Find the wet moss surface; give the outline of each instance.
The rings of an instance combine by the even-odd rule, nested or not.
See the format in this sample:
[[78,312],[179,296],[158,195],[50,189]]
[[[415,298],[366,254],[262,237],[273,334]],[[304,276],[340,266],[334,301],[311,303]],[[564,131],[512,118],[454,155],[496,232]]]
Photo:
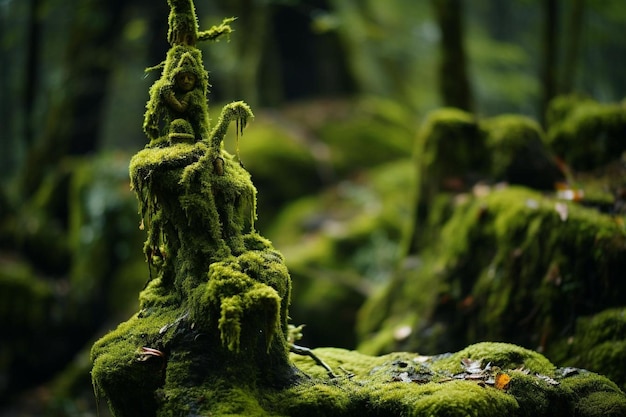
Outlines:
[[608,309],[591,316],[582,317],[577,320],[575,332],[571,337],[552,348],[549,354],[565,365],[579,367],[603,373],[618,385],[622,390],[626,390],[626,311],[623,307],[619,308]]

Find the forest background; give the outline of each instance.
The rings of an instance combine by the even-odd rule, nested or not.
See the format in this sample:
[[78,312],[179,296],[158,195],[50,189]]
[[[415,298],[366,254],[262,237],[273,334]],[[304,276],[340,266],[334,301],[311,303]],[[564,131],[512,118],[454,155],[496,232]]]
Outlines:
[[[0,336],[0,400],[10,411],[15,404],[51,402],[49,389],[33,390],[64,369],[97,335],[136,308],[136,295],[146,277],[127,288],[105,280],[91,280],[94,268],[107,276],[131,258],[142,261],[141,244],[127,239],[138,234],[135,198],[128,192],[113,193],[93,171],[76,172],[74,161],[84,158],[114,167],[113,182],[127,185],[127,160],[148,142],[140,128],[149,87],[159,74],[143,70],[162,61],[168,48],[166,39],[168,7],[166,1],[64,0],[0,0],[0,173],[3,177],[0,204],[0,270],[6,276],[23,267],[42,285],[42,295],[53,308],[41,308],[24,298],[23,311],[39,308],[55,320],[54,334],[38,333],[37,318],[19,321],[11,308],[4,307]],[[269,120],[295,131],[307,130],[298,121],[321,123],[366,97],[382,101],[412,138],[423,117],[432,109],[452,105],[484,117],[508,113],[524,114],[542,122],[549,100],[560,94],[581,94],[602,102],[616,102],[626,97],[626,80],[623,75],[626,58],[626,8],[621,0],[438,0],[426,1],[404,0],[221,0],[196,2],[201,29],[219,23],[223,17],[237,16],[230,39],[200,45],[212,86],[209,98],[213,118],[222,103],[242,99],[250,104],[258,117],[248,130]],[[271,182],[257,183],[261,197],[259,211],[261,233],[270,228],[273,216],[304,191],[290,191],[272,201],[261,199],[265,191],[274,197]],[[87,215],[77,219],[72,207],[72,189],[89,194]],[[319,174],[318,189],[329,186],[364,167]],[[257,162],[246,134],[241,140],[241,153],[255,179]],[[87,240],[115,241],[111,254],[99,248],[85,254]],[[133,229],[115,234],[102,228],[113,215],[118,219],[114,229]],[[1,348],[12,340],[21,340],[21,353]],[[62,410],[92,409],[68,400]],[[97,296],[106,292],[114,292],[117,306]],[[307,113],[295,121],[287,116],[296,111]],[[15,296],[5,290],[4,301]],[[115,210],[131,214],[120,218]]]

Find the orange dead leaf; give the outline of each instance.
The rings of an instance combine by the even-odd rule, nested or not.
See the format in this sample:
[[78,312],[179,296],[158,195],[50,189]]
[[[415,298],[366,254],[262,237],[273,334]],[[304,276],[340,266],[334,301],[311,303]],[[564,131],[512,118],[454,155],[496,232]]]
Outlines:
[[505,373],[498,373],[495,378],[495,382],[494,384],[495,388],[502,390],[508,390],[511,378],[511,377]]

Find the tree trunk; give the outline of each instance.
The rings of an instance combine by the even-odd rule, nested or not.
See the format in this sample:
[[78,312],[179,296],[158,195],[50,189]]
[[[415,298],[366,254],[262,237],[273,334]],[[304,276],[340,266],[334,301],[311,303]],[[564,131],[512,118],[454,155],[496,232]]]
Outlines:
[[[65,72],[66,76],[62,91],[58,91],[59,100],[54,100],[41,124],[30,121],[34,144],[28,150],[20,180],[20,188],[26,198],[34,193],[49,169],[53,169],[63,156],[86,154],[96,150],[102,120],[101,116],[111,70],[112,53],[120,30],[123,2],[119,1],[110,2],[103,0],[81,0],[75,7],[68,42],[65,49]],[[35,88],[31,93],[33,101],[38,92]],[[35,67],[34,71],[46,71]],[[38,65],[35,59],[31,65]]]
[[566,38],[565,54],[563,63],[562,84],[560,90],[561,93],[571,93],[574,89],[576,70],[579,58],[581,40],[583,29],[583,20],[585,5],[585,0],[571,0],[571,10],[569,18],[569,27],[567,31],[568,35]]
[[473,111],[473,99],[467,71],[467,60],[463,40],[464,30],[462,0],[433,0],[434,11],[440,28],[441,36],[441,52],[439,76],[439,87],[444,106],[456,107],[468,111]]
[[557,94],[557,45],[558,23],[558,0],[545,0],[543,4],[544,6],[544,15],[542,43],[543,57],[541,71],[541,77],[543,90],[542,99],[540,106],[540,118],[545,126],[546,111],[550,101]]

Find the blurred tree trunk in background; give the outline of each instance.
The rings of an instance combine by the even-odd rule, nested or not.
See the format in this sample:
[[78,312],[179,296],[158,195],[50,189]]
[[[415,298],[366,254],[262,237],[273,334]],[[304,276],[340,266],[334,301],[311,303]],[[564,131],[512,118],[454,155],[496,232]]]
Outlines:
[[[36,98],[40,78],[39,74],[40,68],[41,21],[40,14],[41,0],[31,0],[31,4],[29,10],[27,25],[27,31],[28,47],[26,50],[24,97],[24,111],[26,115],[32,116],[34,113]],[[24,138],[26,147],[32,146],[34,138],[36,134],[34,124],[29,122],[30,117],[25,124]]]
[[542,96],[540,106],[540,119],[545,126],[545,116],[548,105],[550,101],[557,93],[557,74],[558,52],[557,38],[558,34],[558,0],[544,0],[542,3],[543,7],[542,46],[541,77],[542,91]]
[[[50,101],[43,120],[37,121],[30,114],[25,115],[28,126],[27,130],[32,132],[32,146],[28,147],[25,162],[22,167],[19,190],[27,197],[33,194],[49,170],[54,168],[63,156],[91,153],[97,149],[97,142],[101,128],[103,103],[108,89],[108,84],[116,41],[119,36],[124,2],[120,0],[77,0],[71,9],[74,14],[70,20],[69,37],[63,53],[64,61],[62,88]],[[35,100],[38,93],[33,77],[37,79],[46,68],[29,68],[38,64],[37,58],[31,58],[29,63],[27,83],[35,84],[26,89],[32,96],[27,96],[26,110],[32,111],[33,104],[27,100]],[[38,44],[38,40],[31,40],[30,48]],[[39,7],[38,2],[34,1],[31,7]],[[28,56],[40,52],[34,49]],[[38,11],[34,10],[30,12],[36,17]],[[38,37],[41,34],[30,32]]]
[[371,34],[367,33],[371,30],[372,22],[376,22],[371,14],[367,3],[353,0],[330,0],[329,2],[341,21],[341,25],[339,29],[339,35],[344,46],[351,71],[358,89],[362,92],[378,95],[388,94],[393,91],[389,82],[392,77],[391,72],[387,72],[371,47]]
[[439,74],[439,89],[444,106],[456,107],[468,111],[473,111],[473,97],[467,72],[467,60],[463,41],[464,35],[463,9],[461,0],[433,0],[435,16],[440,28],[441,40]]
[[571,0],[571,10],[569,15],[567,33],[569,34],[565,38],[566,43],[565,48],[565,55],[563,61],[563,70],[561,88],[558,90],[563,93],[570,93],[574,88],[575,82],[576,70],[579,64],[579,59],[581,43],[581,38],[583,30],[583,20],[585,8],[585,0]]

